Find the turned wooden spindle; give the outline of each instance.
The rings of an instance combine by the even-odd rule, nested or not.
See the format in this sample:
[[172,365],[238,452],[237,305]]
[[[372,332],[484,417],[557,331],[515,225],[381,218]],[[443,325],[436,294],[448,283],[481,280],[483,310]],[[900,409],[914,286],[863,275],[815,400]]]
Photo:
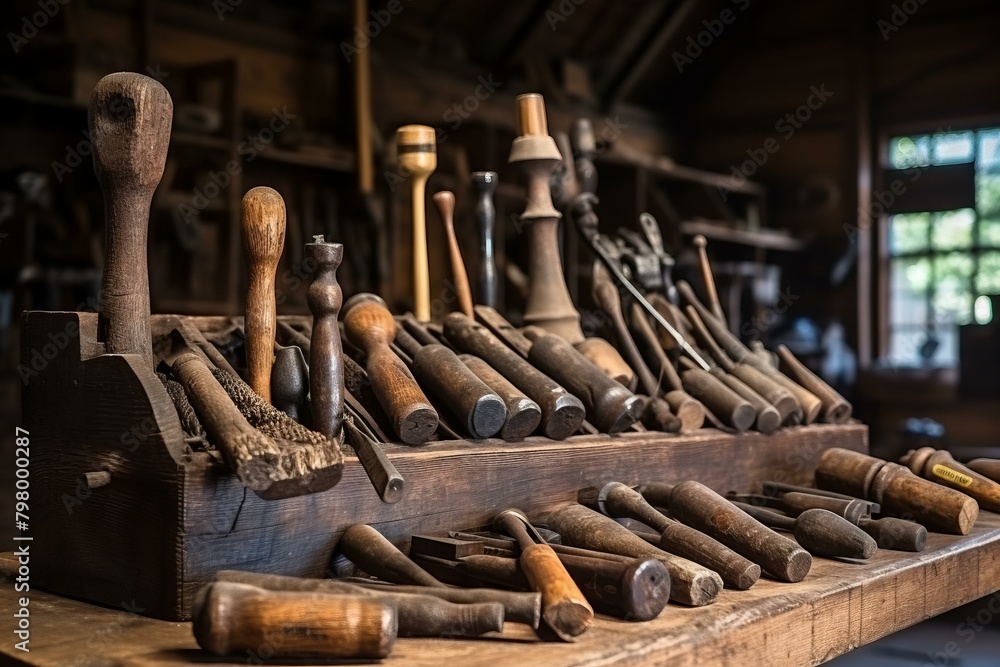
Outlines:
[[276,191],[267,187],[257,187],[248,191],[242,199],[242,238],[248,266],[248,286],[245,316],[245,340],[248,383],[262,399],[271,402],[270,381],[276,325],[275,275],[284,245],[286,218],[284,201]]
[[310,390],[314,429],[332,439],[340,436],[343,418],[345,386],[342,345],[338,319],[343,301],[342,291],[335,274],[343,259],[344,249],[342,244],[326,242],[323,235],[316,235],[313,242],[305,245],[305,257],[312,260],[317,266],[307,292],[307,302],[313,317],[313,323],[310,342]]
[[432,196],[432,200],[436,207],[443,223],[447,240],[452,271],[452,278],[461,311],[469,317],[473,317],[473,302],[470,284],[464,261],[456,235],[454,224],[455,196],[451,191],[439,191]]
[[975,470],[960,463],[946,450],[935,450],[929,446],[908,452],[899,462],[907,466],[912,472],[936,483],[952,488],[976,499],[981,507],[991,512],[1000,513],[1000,484]]
[[380,297],[369,293],[361,293],[350,298],[343,306],[345,334],[349,342],[365,352],[367,359],[366,368],[372,389],[400,439],[407,444],[421,444],[427,442],[438,427],[438,415],[404,363],[389,346],[396,334],[396,322]]
[[493,523],[494,529],[506,533],[515,539],[520,550],[519,565],[532,589],[542,594],[542,616],[547,625],[563,640],[570,641],[584,632],[594,621],[594,611],[552,548],[539,535],[522,512],[509,509],[497,515]]
[[437,167],[436,134],[433,127],[418,125],[406,125],[397,130],[397,153],[401,171],[409,177],[411,188],[414,300],[414,313],[419,321],[425,322],[431,320],[428,256],[427,251],[425,192],[427,179]]
[[518,165],[525,174],[528,192],[526,208],[520,217],[521,223],[527,226],[529,257],[529,292],[524,314],[524,324],[539,326],[562,337],[574,345],[584,340],[578,313],[573,304],[566,285],[559,251],[558,226],[561,215],[553,206],[550,189],[550,179],[561,158],[558,148],[548,132],[543,96],[536,94],[525,94],[516,97],[517,135],[512,146],[509,163]]
[[713,314],[721,322],[726,326],[726,318],[719,299],[712,269],[707,254],[707,240],[704,236],[699,234],[693,238],[693,244],[698,250],[699,263],[702,276],[708,298],[708,304]]
[[98,321],[98,340],[104,343],[107,354],[139,354],[151,369],[154,365],[150,328],[150,307],[147,262],[147,243],[150,201],[163,173],[169,142],[173,108],[170,95],[160,83],[143,75],[125,72],[111,74],[102,78],[94,88],[89,102],[88,121],[93,148],[94,170],[103,190],[105,205],[105,247]]
[[471,173],[472,188],[475,194],[474,217],[480,240],[480,246],[476,300],[480,304],[495,308],[497,307],[497,269],[495,261],[494,243],[496,213],[493,198],[498,182],[498,175],[491,171]]
[[269,657],[372,660],[387,657],[397,637],[398,620],[395,606],[389,601],[378,597],[361,595],[332,595],[324,592],[272,591],[241,583],[223,581],[209,584],[197,594],[192,611],[194,636],[200,647],[215,655],[244,655],[267,649]]

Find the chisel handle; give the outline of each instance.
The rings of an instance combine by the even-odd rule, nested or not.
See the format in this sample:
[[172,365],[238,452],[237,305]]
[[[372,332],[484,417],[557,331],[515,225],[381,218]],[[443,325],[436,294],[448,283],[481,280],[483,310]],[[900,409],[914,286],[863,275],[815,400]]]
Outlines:
[[342,345],[338,319],[343,300],[342,291],[335,274],[343,259],[344,247],[340,244],[326,242],[323,236],[316,236],[313,243],[305,244],[305,257],[314,261],[317,267],[307,293],[307,302],[313,317],[310,347],[310,389],[314,429],[330,438],[337,438],[342,431],[345,388]]
[[382,300],[374,294],[360,293],[349,299],[344,308],[345,333],[349,342],[364,351],[367,356],[367,370],[372,389],[400,439],[407,444],[421,444],[427,441],[438,427],[438,415],[403,362],[389,347],[389,343],[395,338],[396,322]]
[[242,202],[242,239],[248,265],[248,287],[245,316],[246,356],[249,384],[259,396],[267,402],[271,402],[270,379],[277,322],[275,288],[275,275],[284,245],[286,222],[286,213],[283,198],[274,190],[267,187],[259,187],[249,190],[244,196]]
[[363,524],[355,524],[346,530],[339,542],[339,548],[345,557],[364,571],[383,580],[399,584],[411,584],[442,588],[444,584],[422,569],[399,550],[380,533],[370,526]]
[[396,611],[392,604],[373,596],[335,595],[319,592],[299,592],[269,591],[245,584],[226,582],[214,582],[200,591],[194,603],[192,612],[194,637],[202,648],[215,655],[241,654],[268,646],[278,658],[309,657],[328,659],[379,659],[388,656],[397,635],[398,621]]
[[147,262],[147,241],[150,203],[154,191],[162,177],[169,144],[173,108],[170,95],[160,83],[148,77],[124,71],[103,77],[94,88],[89,102],[88,121],[93,148],[94,170],[103,190],[105,203],[105,246],[98,325],[98,340],[104,342],[107,354],[139,354],[151,369],[154,365],[150,328],[150,307]]

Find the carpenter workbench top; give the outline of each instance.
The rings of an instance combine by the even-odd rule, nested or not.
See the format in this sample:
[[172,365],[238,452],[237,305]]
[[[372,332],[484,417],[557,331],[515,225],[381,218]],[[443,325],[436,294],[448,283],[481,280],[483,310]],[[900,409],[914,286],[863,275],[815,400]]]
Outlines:
[[[959,537],[930,533],[925,551],[918,554],[881,550],[867,563],[816,559],[808,578],[794,585],[762,578],[750,591],[724,591],[715,605],[696,609],[669,605],[656,621],[629,623],[603,617],[575,644],[528,642],[522,633],[510,632],[507,641],[422,639],[399,639],[385,666],[460,666],[541,665],[551,666],[668,664],[672,667],[763,664],[772,667],[814,665],[1000,589],[1000,516],[983,511],[970,536]],[[158,621],[127,612],[128,600],[118,609],[101,607],[32,590],[30,654],[14,650],[13,616],[18,595],[9,581],[0,585],[0,617],[3,625],[1,655],[15,658],[14,664],[60,667],[152,666],[261,664],[257,656],[246,655],[224,660],[212,659],[197,648],[189,624]]]

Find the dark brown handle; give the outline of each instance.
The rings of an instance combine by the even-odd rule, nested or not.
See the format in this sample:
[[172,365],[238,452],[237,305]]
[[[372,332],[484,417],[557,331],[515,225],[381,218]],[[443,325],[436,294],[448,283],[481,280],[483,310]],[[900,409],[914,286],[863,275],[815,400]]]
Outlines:
[[396,326],[395,321],[381,299],[375,295],[363,293],[350,298],[344,308],[345,335],[350,342],[364,351],[367,356],[367,371],[372,388],[380,404],[389,418],[396,433],[405,444],[421,444],[427,441],[438,427],[438,416],[403,361],[390,349],[389,344],[395,337]]
[[473,317],[473,305],[471,289],[464,261],[456,235],[454,224],[455,194],[449,191],[439,191],[432,196],[432,200],[436,207],[444,225],[448,247],[454,285],[461,311],[469,317]]
[[710,489],[695,481],[686,481],[674,486],[670,494],[669,509],[674,518],[709,535],[733,550],[761,566],[764,570],[783,581],[792,582],[802,581],[811,567],[812,559],[809,553],[791,541],[775,533]]
[[777,409],[751,388],[734,376],[727,373],[718,368],[712,368],[712,375],[752,406],[756,414],[753,427],[757,431],[766,434],[772,433],[780,427],[782,419]]
[[263,646],[270,648],[276,658],[317,657],[327,659],[379,659],[388,656],[396,638],[398,623],[396,611],[392,604],[375,597],[306,592],[267,591],[250,585],[228,582],[218,582],[207,585],[198,595],[192,609],[194,635],[200,647],[215,655],[226,655],[257,651]]
[[340,244],[326,242],[323,236],[316,236],[314,242],[305,244],[305,258],[315,263],[316,268],[307,292],[307,302],[314,319],[310,343],[310,386],[314,429],[330,438],[337,438],[341,434],[343,419],[345,383],[341,337],[338,320],[343,300],[342,291],[335,274],[343,259],[344,247]]
[[309,370],[304,357],[300,348],[295,346],[281,348],[277,350],[272,368],[270,381],[272,401],[274,406],[296,421],[302,421],[302,410],[310,391],[310,383]]
[[927,529],[920,524],[891,517],[887,517],[875,520],[863,518],[859,521],[858,526],[872,537],[880,549],[920,552],[926,546]]
[[259,396],[267,402],[271,402],[270,379],[276,330],[275,274],[283,250],[286,225],[286,213],[283,198],[274,190],[267,187],[259,187],[249,190],[244,196],[242,202],[242,232],[243,244],[248,266],[248,287],[245,316],[246,358],[249,384]]
[[485,361],[473,355],[463,354],[458,357],[474,374],[500,397],[505,402],[505,420],[500,432],[500,437],[507,441],[520,441],[535,431],[541,422],[541,410],[537,403],[528,397]]
[[363,524],[356,524],[347,529],[339,541],[339,549],[350,561],[366,572],[386,581],[402,584],[414,584],[435,587],[443,587],[444,585],[408,558],[380,533],[370,526]]
[[620,349],[626,360],[638,377],[639,383],[644,393],[650,396],[656,396],[659,392],[659,384],[642,357],[641,353],[632,337],[624,318],[620,295],[617,287],[611,280],[606,270],[601,267],[595,271],[595,280],[592,290],[592,294],[596,304],[610,316],[611,320]]
[[800,492],[790,492],[781,495],[781,503],[789,514],[797,516],[810,509],[824,509],[844,518],[856,525],[865,514],[868,505],[865,501],[828,498]]
[[497,270],[495,262],[494,241],[496,212],[493,201],[493,195],[498,182],[498,175],[494,172],[474,172],[471,176],[471,182],[476,194],[474,217],[480,237],[480,247],[477,300],[481,305],[497,308]]
[[452,313],[445,319],[444,329],[447,339],[463,351],[481,357],[494,368],[503,370],[504,374],[513,384],[538,403],[542,412],[542,430],[545,436],[557,440],[564,439],[579,430],[585,416],[585,409],[580,399],[570,393],[556,382],[515,353],[482,325],[459,313]]
[[468,434],[475,439],[489,438],[497,434],[503,426],[506,416],[506,406],[501,398],[495,393],[466,366],[453,351],[440,344],[422,346],[413,356],[412,372],[422,386],[441,400],[460,422]]
[[801,363],[784,344],[778,344],[777,353],[784,365],[788,368],[790,375],[796,382],[819,398],[822,403],[822,417],[827,423],[838,424],[846,423],[850,419],[852,412],[852,406],[837,392],[827,383]]
[[150,313],[147,250],[149,211],[152,195],[162,176],[168,149],[173,109],[171,98],[163,86],[151,78],[134,73],[124,72],[104,76],[93,89],[89,104],[89,129],[93,147],[94,170],[103,190],[105,202],[105,252],[98,323],[98,339],[104,343],[108,354],[139,354],[151,369],[154,364],[149,323]]
[[707,240],[704,236],[699,234],[693,238],[692,243],[698,250],[699,264],[708,299],[712,312],[721,323],[726,324],[726,319],[720,303],[712,270],[707,254]]
[[702,403],[725,424],[739,431],[744,431],[750,428],[756,419],[757,413],[748,402],[711,374],[698,368],[692,368],[682,373],[682,381],[685,391]]
[[[600,431],[607,433],[621,432],[638,420],[643,406],[641,399],[619,383],[610,378],[592,364],[562,337],[548,332],[534,339],[528,357],[529,362],[564,386],[574,395],[580,398],[586,408],[588,417]],[[530,339],[531,334],[526,332]]]

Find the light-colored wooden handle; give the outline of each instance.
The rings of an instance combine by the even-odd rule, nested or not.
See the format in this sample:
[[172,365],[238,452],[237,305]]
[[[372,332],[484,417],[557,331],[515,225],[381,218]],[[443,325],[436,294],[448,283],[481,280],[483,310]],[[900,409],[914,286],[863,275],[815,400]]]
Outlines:
[[243,243],[248,265],[248,287],[245,316],[246,353],[249,384],[262,399],[270,402],[270,379],[276,328],[275,275],[284,245],[286,218],[284,201],[276,191],[267,187],[257,187],[248,191],[242,199],[242,231]]
[[421,444],[427,441],[438,427],[438,415],[404,363],[388,346],[396,335],[396,322],[380,298],[374,295],[360,294],[351,298],[344,307],[345,334],[351,343],[365,351],[367,358],[367,369],[373,392],[389,418],[400,439],[406,444]]
[[581,634],[592,624],[594,616],[593,609],[552,548],[545,544],[533,544],[522,550],[519,563],[532,589],[542,594],[542,616],[547,625],[561,638],[568,641]]
[[326,659],[380,659],[388,656],[397,636],[398,621],[395,607],[391,603],[374,596],[334,595],[322,592],[299,592],[269,591],[245,584],[226,582],[215,582],[205,587],[195,600],[193,611],[193,631],[198,644],[208,652],[218,655],[242,654],[248,651],[262,651],[266,647],[273,657],[318,657]]
[[458,242],[454,226],[455,195],[449,191],[441,191],[434,194],[432,198],[444,225],[448,244],[453,280],[461,311],[470,317],[474,317],[471,287],[463,257]]
[[397,153],[401,171],[410,176],[411,188],[413,251],[414,312],[419,321],[426,322],[431,320],[428,256],[427,251],[425,193],[426,181],[437,167],[436,146],[436,133],[433,127],[418,125],[407,125],[397,129]]
[[149,321],[150,311],[147,260],[147,240],[150,201],[163,173],[169,142],[173,107],[169,93],[157,81],[139,74],[125,72],[111,74],[100,80],[93,90],[89,104],[89,128],[93,146],[94,169],[105,197],[105,252],[98,323],[98,339],[105,344],[108,354],[140,354],[150,368],[154,365]]

